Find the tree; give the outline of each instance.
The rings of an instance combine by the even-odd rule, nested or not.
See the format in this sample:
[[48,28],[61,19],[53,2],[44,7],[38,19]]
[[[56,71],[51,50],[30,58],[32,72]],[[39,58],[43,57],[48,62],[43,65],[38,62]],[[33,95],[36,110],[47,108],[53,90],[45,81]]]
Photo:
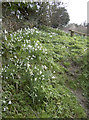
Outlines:
[[69,17],[67,10],[66,11],[65,7],[61,7],[61,5],[60,7],[61,3],[54,3],[53,10],[51,18],[52,27],[56,28],[59,27],[65,26],[69,21],[70,20]]
[[47,2],[39,2],[38,5],[39,3],[39,8],[37,18],[38,16],[37,20],[38,18],[37,22],[38,20],[38,24],[43,25],[48,25],[48,21],[49,23],[48,19],[49,15],[48,14],[48,7],[49,3]]
[[38,27],[39,25],[43,25],[50,26],[55,28],[59,27],[63,27],[62,26],[67,24],[69,20],[69,16],[67,12],[67,11],[64,6],[61,5],[61,2],[32,2],[8,2],[6,3],[2,3],[2,11],[4,27],[3,27],[4,29],[7,25],[7,30],[9,30],[9,29],[13,31],[15,31],[20,28],[23,27],[23,28],[28,26],[32,28],[33,26]]

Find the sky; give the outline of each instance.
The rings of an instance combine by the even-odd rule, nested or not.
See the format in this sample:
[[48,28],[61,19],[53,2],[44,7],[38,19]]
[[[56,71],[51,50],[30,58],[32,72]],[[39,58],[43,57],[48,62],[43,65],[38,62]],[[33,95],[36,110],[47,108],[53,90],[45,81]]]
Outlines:
[[66,7],[67,6],[66,8],[69,14],[70,18],[70,22],[68,23],[75,23],[79,24],[84,23],[85,20],[87,23],[87,3],[89,0],[61,0],[62,2],[67,3]]
[[[63,3],[67,3],[66,6],[66,8],[69,14],[70,18],[70,22],[68,23],[74,23],[81,24],[82,22],[82,25],[85,21],[89,23],[89,17],[87,17],[87,11],[89,11],[89,4],[88,5],[88,9],[87,6],[87,1],[89,3],[89,0],[54,0],[57,1],[62,1]],[[18,1],[20,0],[16,0]]]

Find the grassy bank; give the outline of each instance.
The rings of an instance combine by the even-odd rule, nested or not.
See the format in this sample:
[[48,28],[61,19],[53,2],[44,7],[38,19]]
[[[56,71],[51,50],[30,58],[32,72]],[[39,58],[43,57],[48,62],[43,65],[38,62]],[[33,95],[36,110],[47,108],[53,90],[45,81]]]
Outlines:
[[49,117],[58,118],[86,118],[87,116],[85,110],[82,105],[78,102],[76,95],[71,92],[79,89],[80,90],[81,88],[83,96],[87,97],[88,98],[89,97],[88,92],[89,85],[88,76],[89,74],[87,68],[87,39],[86,37],[78,36],[70,37],[70,35],[60,30],[43,26],[38,29],[36,28],[31,29],[29,28],[21,29],[14,33],[10,33],[10,35],[5,35],[3,40],[2,47],[3,47],[2,52],[3,67],[2,71],[3,87],[3,116],[9,118],[51,118]]

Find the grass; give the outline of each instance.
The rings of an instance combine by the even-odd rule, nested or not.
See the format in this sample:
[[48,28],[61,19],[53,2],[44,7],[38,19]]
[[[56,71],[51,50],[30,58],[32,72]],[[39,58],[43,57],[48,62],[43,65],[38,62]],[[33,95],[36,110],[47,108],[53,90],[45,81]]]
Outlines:
[[[70,35],[60,30],[51,28],[45,26],[41,26],[39,29],[35,28],[31,29],[27,28],[20,30],[14,33],[11,33],[5,37],[3,46],[1,46],[7,50],[3,49],[3,55],[2,53],[3,61],[3,68],[2,72],[3,78],[3,92],[4,90],[3,97],[3,117],[10,118],[51,118],[86,118],[87,116],[84,109],[79,103],[77,100],[76,96],[71,92],[70,88],[74,89],[75,91],[78,87],[82,89],[85,96],[88,97],[88,88],[89,86],[87,78],[89,74],[86,68],[87,62],[87,39],[86,37],[78,36],[70,37]],[[7,104],[10,102],[11,100],[11,104]]]

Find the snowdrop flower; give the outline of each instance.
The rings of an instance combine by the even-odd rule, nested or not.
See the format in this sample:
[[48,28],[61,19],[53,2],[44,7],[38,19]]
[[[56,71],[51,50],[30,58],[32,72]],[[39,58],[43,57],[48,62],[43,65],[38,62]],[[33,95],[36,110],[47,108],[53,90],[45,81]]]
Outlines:
[[41,47],[38,49],[41,50]]
[[8,77],[5,78],[8,79]]
[[15,72],[14,68],[13,71],[14,72]]
[[33,68],[36,69],[36,66]]
[[7,40],[6,34],[5,36],[5,40]]
[[42,74],[42,71],[40,71],[40,74]]
[[36,33],[39,33],[37,30]]
[[32,48],[32,46],[30,45],[27,46],[30,48]]
[[[29,55],[28,58],[25,59],[29,60]],[[22,61],[22,63],[23,63],[23,62]]]
[[2,72],[4,69],[5,68],[2,68]]
[[26,31],[26,28],[25,29]]
[[46,70],[47,68],[47,66],[43,66],[45,67]]
[[44,80],[44,78],[41,79]]
[[6,103],[6,101],[3,101],[3,103]]
[[6,111],[6,108],[4,108],[4,111]]
[[30,65],[28,62],[27,65],[28,70]]
[[24,48],[26,45],[27,44],[24,44]]
[[31,70],[30,74],[33,75],[33,72]]
[[54,79],[56,77],[54,76],[51,78]]
[[37,42],[38,43],[39,43],[38,39]]
[[41,47],[38,46],[37,48],[39,49]]
[[32,55],[32,57],[36,58],[36,56]]
[[35,97],[37,97],[37,94],[35,94]]
[[33,58],[30,59],[33,60]]
[[4,110],[5,111],[9,108],[7,107],[5,107]]
[[4,98],[7,99],[7,97]]
[[11,104],[13,102],[9,101],[8,104]]
[[37,79],[38,78],[35,78],[35,82]]
[[36,42],[35,47],[37,47],[38,43],[37,44]]
[[49,36],[52,37],[52,35]]
[[16,62],[15,65],[17,65]]
[[37,50],[36,48],[35,51]]
[[52,94],[52,92],[49,93]]
[[11,73],[9,74],[13,76],[13,73]]
[[29,59],[31,56],[28,56]]
[[47,52],[44,53],[47,54]]
[[84,51],[88,50],[86,49],[88,48],[84,49]]
[[41,76],[44,77],[44,75]]
[[46,70],[47,69],[46,65],[43,66],[42,64],[42,68]]
[[5,34],[8,33],[5,28]]

